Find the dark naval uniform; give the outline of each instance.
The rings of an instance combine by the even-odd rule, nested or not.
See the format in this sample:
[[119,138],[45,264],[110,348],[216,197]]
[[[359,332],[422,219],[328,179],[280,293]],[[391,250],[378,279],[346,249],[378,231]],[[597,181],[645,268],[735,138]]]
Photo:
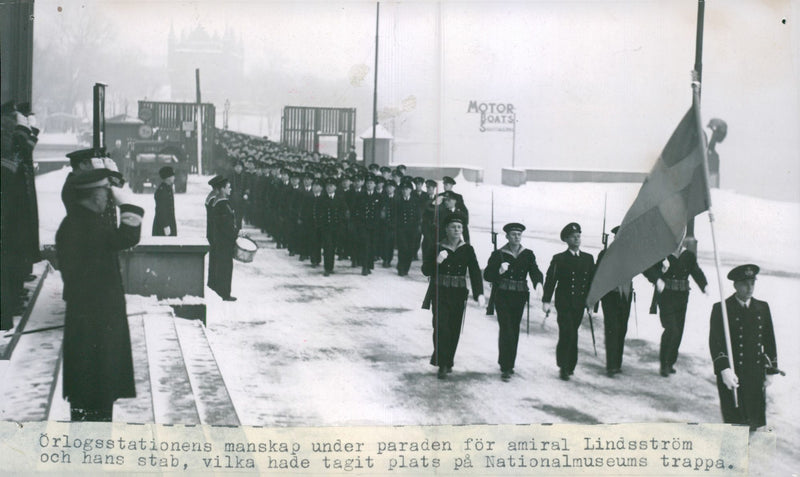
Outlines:
[[[483,294],[483,284],[480,268],[472,246],[462,241],[454,250],[441,243],[426,250],[423,256],[422,273],[431,278],[422,308],[432,310],[433,340],[434,350],[430,360],[431,365],[449,370],[454,364],[454,358],[460,335],[468,294],[466,274],[468,270],[474,299]],[[448,256],[441,264],[437,264],[437,255],[444,250]]]
[[399,276],[406,276],[409,271],[413,255],[419,244],[418,238],[420,227],[420,212],[418,203],[413,198],[405,199],[400,197],[397,202],[396,225],[396,232],[398,256],[397,268]]
[[235,214],[227,197],[218,196],[214,201],[212,209],[213,241],[210,252],[215,262],[214,290],[224,299],[230,299],[233,265],[233,259],[235,251],[237,234]]
[[[57,256],[64,284],[63,295],[66,305],[63,347],[63,395],[71,404],[74,420],[84,420],[76,415],[76,410],[85,410],[88,420],[111,420],[111,409],[115,399],[136,397],[131,347],[124,291],[117,252],[134,246],[139,242],[141,227],[124,223],[111,227],[102,215],[82,206],[76,202],[60,225],[55,238]],[[124,203],[120,208],[121,212],[143,216],[142,208]],[[102,171],[91,171],[75,183],[94,182],[85,179],[101,177]]]
[[[529,299],[527,278],[529,275],[534,287],[543,281],[543,276],[537,265],[535,256],[531,250],[522,247],[516,256],[507,245],[492,253],[483,275],[486,280],[492,283],[492,293],[490,299],[494,304],[496,311],[500,330],[498,343],[499,351],[498,363],[503,373],[513,371],[516,357],[521,321],[525,305]],[[508,270],[500,275],[499,268],[502,263],[508,263]]]
[[[581,251],[574,253],[570,249],[561,253],[554,255],[547,271],[543,290],[542,303],[549,303],[555,291],[555,305],[559,330],[559,337],[556,350],[557,365],[561,370],[563,380],[573,373],[577,363],[578,349],[578,332],[583,316],[586,305],[586,300],[594,270],[594,261],[592,255]],[[571,231],[570,226],[577,226],[577,233],[581,228],[575,223],[569,225],[561,232],[562,241]]]
[[655,284],[659,278],[665,282],[665,288],[660,294],[654,289],[653,303],[650,310],[651,315],[655,313],[657,305],[662,326],[664,330],[661,337],[660,352],[661,374],[664,375],[675,371],[673,367],[677,360],[679,347],[682,339],[684,328],[690,288],[688,277],[691,276],[703,292],[707,284],[706,277],[698,265],[695,254],[685,249],[679,256],[669,255],[667,259],[669,265],[665,272],[662,267],[662,262],[657,263],[644,272],[649,281]]
[[[623,358],[625,340],[632,303],[633,296],[632,283],[628,282],[611,291],[601,298],[601,303],[603,312],[604,330],[606,353],[606,371],[611,375],[620,372]],[[598,254],[597,264],[598,268],[605,253],[605,249]]]
[[[725,300],[731,338],[731,347],[733,355],[734,371],[738,379],[738,393],[739,407],[735,406],[732,391],[727,388],[721,377],[723,370],[730,368],[723,327],[721,307],[719,302],[713,305],[710,321],[709,348],[717,379],[717,384],[723,421],[727,423],[749,425],[752,430],[766,425],[766,399],[765,388],[766,374],[777,374],[777,358],[776,343],[769,305],[765,302],[751,297],[749,303],[741,302],[735,294]],[[742,279],[754,278],[758,268],[753,265],[745,265],[732,270],[729,278],[739,270]],[[750,266],[750,276],[745,276]]]

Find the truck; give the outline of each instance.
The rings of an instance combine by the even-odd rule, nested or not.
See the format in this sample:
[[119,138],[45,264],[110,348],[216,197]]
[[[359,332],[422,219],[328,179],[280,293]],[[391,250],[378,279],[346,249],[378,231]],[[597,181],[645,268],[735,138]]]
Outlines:
[[168,166],[172,167],[175,173],[175,193],[186,193],[188,175],[191,167],[187,159],[187,155],[182,144],[175,141],[131,140],[128,144],[128,151],[126,155],[124,175],[129,181],[132,191],[136,193],[142,193],[147,186],[156,187],[160,182],[159,170],[163,167]]

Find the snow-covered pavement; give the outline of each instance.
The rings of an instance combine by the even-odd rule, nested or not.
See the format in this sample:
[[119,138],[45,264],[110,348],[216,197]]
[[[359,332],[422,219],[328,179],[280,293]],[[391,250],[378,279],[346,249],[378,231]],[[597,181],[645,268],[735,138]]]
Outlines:
[[[537,289],[531,301],[529,336],[523,326],[515,375],[509,383],[501,382],[497,363],[497,323],[474,303],[470,302],[452,376],[440,382],[428,362],[432,348],[430,311],[419,308],[427,285],[415,261],[408,277],[398,277],[394,269],[378,268],[366,278],[338,260],[335,274],[329,277],[286,253],[256,231],[249,231],[262,247],[252,263],[234,265],[233,293],[239,301],[223,302],[207,289],[207,335],[242,425],[295,426],[561,422],[570,423],[657,422],[721,422],[707,343],[710,308],[718,298],[707,213],[697,218],[700,263],[711,284],[709,297],[692,292],[677,374],[667,379],[658,376],[658,341],[662,330],[656,316],[647,314],[652,288],[641,275],[634,280],[638,300],[637,314],[631,316],[622,373],[612,379],[605,376],[602,315],[594,320],[598,354],[595,358],[587,319],[580,333],[580,354],[575,376],[568,382],[559,381],[555,364],[556,323],[552,314],[545,322]],[[800,383],[800,326],[795,318],[794,297],[800,289],[800,254],[796,246],[800,223],[800,204],[766,201],[715,189],[713,197],[723,276],[736,264],[752,262],[763,266],[754,295],[770,303],[777,332],[779,364],[789,375],[775,378],[769,390],[768,420],[778,439],[778,452],[789,457],[786,469],[798,468],[797,446],[800,442],[800,416],[793,391]],[[608,229],[619,222],[638,191],[639,184],[531,183],[519,188],[473,184],[460,180],[456,187],[469,207],[472,239],[482,267],[490,255],[490,202],[494,192],[496,231],[509,221],[523,221],[528,227],[522,243],[534,251],[543,272],[554,254],[564,249],[557,234],[566,222],[577,221],[583,226],[583,249],[596,256],[600,243],[604,195],[608,196]],[[188,193],[176,195],[179,237],[203,237],[206,230],[203,200],[209,189],[206,178],[191,176]],[[37,178],[43,244],[50,242],[64,213],[58,196],[66,171],[57,171]],[[137,195],[147,212],[143,231],[149,232],[153,213],[152,194]],[[733,289],[727,280],[724,284],[726,297]]]

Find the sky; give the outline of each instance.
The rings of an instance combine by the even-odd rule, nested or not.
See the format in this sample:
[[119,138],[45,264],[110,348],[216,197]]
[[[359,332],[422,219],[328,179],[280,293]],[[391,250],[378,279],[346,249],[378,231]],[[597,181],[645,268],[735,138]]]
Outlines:
[[[377,109],[395,111],[383,124],[395,135],[392,163],[463,164],[485,168],[487,181],[498,182],[501,167],[635,171],[648,172],[671,133],[691,103],[691,71],[694,64],[697,2],[691,0],[657,1],[510,1],[402,2],[381,4]],[[313,92],[320,105],[358,108],[358,133],[370,128],[374,63],[375,4],[371,2],[140,1],[68,2],[37,0],[37,37],[48,38],[49,26],[70,14],[97,12],[117,27],[113,41],[121,46],[142,48],[148,61],[166,66],[166,43],[171,26],[178,33],[200,26],[221,33],[229,26],[243,39],[246,74],[274,68],[295,78],[300,89],[308,76],[330,80],[330,90]],[[800,100],[796,85],[800,83],[800,36],[794,26],[800,22],[800,6],[796,0],[710,0],[706,3],[703,54],[702,119],[720,118],[728,122],[728,136],[717,148],[721,158],[721,187],[771,199],[800,201]],[[516,132],[480,131],[478,114],[467,112],[470,101],[514,104]],[[292,104],[292,91],[274,91],[281,104]],[[257,132],[243,120],[231,123],[248,132]]]

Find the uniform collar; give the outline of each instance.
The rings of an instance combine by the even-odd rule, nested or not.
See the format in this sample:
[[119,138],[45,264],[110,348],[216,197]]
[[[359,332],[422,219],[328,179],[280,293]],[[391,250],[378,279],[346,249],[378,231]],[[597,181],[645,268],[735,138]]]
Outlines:
[[751,304],[752,300],[752,297],[746,301],[743,301],[738,298],[738,296],[734,295],[734,297],[741,307],[745,308],[749,308]]

